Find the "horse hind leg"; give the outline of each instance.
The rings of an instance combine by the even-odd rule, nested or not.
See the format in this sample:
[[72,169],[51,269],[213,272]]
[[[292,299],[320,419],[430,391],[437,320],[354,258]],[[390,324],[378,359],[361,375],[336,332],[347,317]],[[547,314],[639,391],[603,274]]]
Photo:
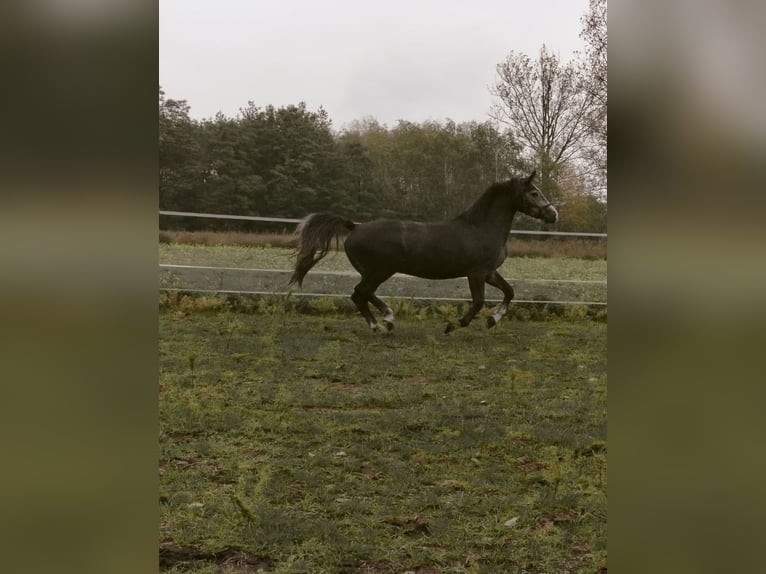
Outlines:
[[352,300],[361,314],[372,330],[377,330],[378,326],[376,321],[369,307],[368,300],[368,294],[366,293],[362,282],[355,287],[351,297]]
[[394,314],[392,308],[380,299],[373,293],[369,295],[369,300],[380,312],[383,316],[382,320],[387,330],[392,330],[394,326]]
[[393,329],[393,312],[391,308],[373,294],[380,284],[391,276],[391,273],[374,276],[363,277],[361,282],[356,286],[351,297],[356,306],[373,331],[381,329],[370,310],[369,303],[372,302],[379,311],[384,314],[383,320],[387,330]]
[[504,295],[503,301],[493,315],[487,317],[487,328],[492,328],[498,323],[507,312],[510,302],[514,296],[514,290],[500,274],[494,269],[486,278],[487,283],[501,290]]

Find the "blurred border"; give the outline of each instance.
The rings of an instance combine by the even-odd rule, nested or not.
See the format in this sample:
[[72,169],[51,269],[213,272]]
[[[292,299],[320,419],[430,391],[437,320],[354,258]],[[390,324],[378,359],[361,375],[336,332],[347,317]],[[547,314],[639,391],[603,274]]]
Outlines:
[[0,563],[1,571],[114,572],[157,571],[157,247],[157,4],[122,0],[68,2],[37,0],[5,3],[0,20],[0,52],[5,73],[0,99],[4,115],[0,143],[0,264],[3,280],[0,284],[3,391],[0,410],[3,462],[0,527],[4,535]]
[[[157,569],[157,200],[157,6],[153,3],[114,1],[68,3],[41,0],[4,5],[0,28],[1,57],[7,73],[1,97],[5,114],[0,153],[0,245],[4,397],[0,404],[4,471],[0,513],[4,544],[0,565],[3,571],[142,572]],[[763,54],[764,3],[747,0],[676,2],[610,2],[610,288],[610,561],[613,572],[687,572],[756,571],[763,501],[764,397],[760,364],[764,323],[763,206],[765,139]]]
[[758,526],[766,508],[761,493],[763,483],[764,419],[760,411],[765,399],[760,364],[765,312],[766,274],[763,258],[764,153],[766,149],[766,117],[762,103],[766,94],[766,77],[761,71],[766,45],[762,31],[766,18],[766,4],[752,0],[676,2],[611,2],[609,38],[610,119],[609,162],[610,235],[609,434],[610,451],[609,562],[614,572],[694,573],[760,570]]

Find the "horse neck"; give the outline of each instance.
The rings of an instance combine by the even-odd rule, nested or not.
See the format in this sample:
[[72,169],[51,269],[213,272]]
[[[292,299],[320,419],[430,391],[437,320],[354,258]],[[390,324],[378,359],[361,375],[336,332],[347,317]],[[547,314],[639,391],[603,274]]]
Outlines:
[[516,207],[509,198],[503,198],[503,196],[495,196],[494,200],[490,206],[485,203],[480,209],[477,204],[471,207],[459,217],[472,224],[482,228],[492,230],[490,233],[495,236],[500,240],[505,241],[509,234],[513,220],[517,211]]
[[515,209],[492,212],[487,219],[486,225],[497,231],[498,235],[503,241],[507,240],[516,213]]
[[510,232],[511,226],[517,210],[515,206],[508,196],[502,195],[494,201],[492,207],[486,212],[484,225],[492,229],[497,231],[499,237],[501,237],[505,240]]

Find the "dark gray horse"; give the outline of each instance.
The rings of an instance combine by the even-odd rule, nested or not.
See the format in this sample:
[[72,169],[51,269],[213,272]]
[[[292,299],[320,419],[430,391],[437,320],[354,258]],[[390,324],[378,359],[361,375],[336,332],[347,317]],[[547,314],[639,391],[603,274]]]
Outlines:
[[[376,288],[397,272],[429,279],[468,278],[473,305],[459,321],[460,326],[467,326],[484,305],[485,282],[499,289],[505,294],[501,306],[486,320],[490,329],[503,317],[514,294],[513,288],[495,271],[506,259],[506,244],[514,217],[517,211],[550,223],[557,222],[558,212],[532,182],[535,175],[533,171],[528,178],[516,178],[493,184],[466,210],[450,222],[425,223],[382,219],[358,224],[339,216],[327,213],[315,213],[304,218],[297,227],[298,249],[296,267],[289,284],[301,284],[307,272],[329,252],[332,241],[347,235],[344,246],[348,259],[362,277],[351,298],[372,329],[379,328],[369,306],[371,302],[383,315],[383,322],[387,329],[393,329],[394,315],[392,309],[375,295]],[[456,327],[451,321],[444,332],[450,332]]]

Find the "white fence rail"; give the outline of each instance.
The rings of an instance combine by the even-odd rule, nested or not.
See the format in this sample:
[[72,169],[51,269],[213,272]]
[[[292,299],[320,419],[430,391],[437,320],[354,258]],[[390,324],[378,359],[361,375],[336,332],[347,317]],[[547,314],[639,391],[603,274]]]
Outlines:
[[[251,221],[295,224],[300,223],[301,219],[282,218],[253,216],[200,213],[160,210],[158,214],[168,216],[189,217]],[[593,237],[607,238],[607,233],[566,232],[550,231],[524,230],[511,230],[511,234],[545,235],[556,236]]]
[[[287,290],[286,285],[293,270],[285,269],[234,267],[162,263],[160,267],[160,291],[190,292],[224,294],[274,295],[304,297],[348,297],[359,277],[358,273],[350,271],[311,270],[305,278],[303,290]],[[520,296],[513,300],[518,303],[555,303],[569,305],[606,305],[606,280],[551,279],[517,279],[510,276],[509,281]],[[464,279],[427,280],[396,273],[379,290],[380,297],[413,300],[449,301],[469,301],[468,290]],[[497,298],[487,297],[486,301],[490,303],[499,302]]]
[[[349,298],[349,294],[302,292],[284,292],[241,290],[195,289],[173,288],[160,288],[160,291],[186,293],[207,293],[217,295],[247,295],[270,296],[288,296],[318,298]],[[568,305],[607,306],[605,301],[574,301],[530,300],[513,298],[513,304],[532,304],[543,305],[547,304]],[[470,297],[437,297],[409,296],[397,298],[406,300],[421,301],[462,302],[471,302]],[[485,303],[500,303],[503,299],[486,298]]]

